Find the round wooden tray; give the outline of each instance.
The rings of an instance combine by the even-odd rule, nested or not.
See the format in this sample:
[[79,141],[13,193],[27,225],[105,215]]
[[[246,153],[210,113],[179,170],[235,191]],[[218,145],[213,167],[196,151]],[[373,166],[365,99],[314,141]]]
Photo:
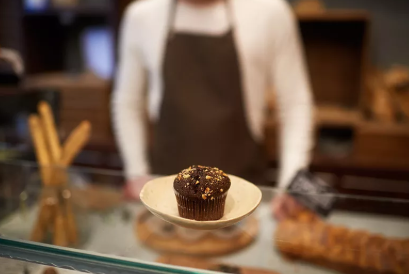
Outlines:
[[147,246],[155,250],[166,253],[191,255],[196,256],[218,256],[236,252],[246,247],[254,241],[258,233],[258,222],[255,217],[251,216],[239,223],[230,227],[211,231],[202,231],[179,227],[164,221],[155,216],[146,210],[141,213],[138,217],[135,224],[135,232],[138,239]]

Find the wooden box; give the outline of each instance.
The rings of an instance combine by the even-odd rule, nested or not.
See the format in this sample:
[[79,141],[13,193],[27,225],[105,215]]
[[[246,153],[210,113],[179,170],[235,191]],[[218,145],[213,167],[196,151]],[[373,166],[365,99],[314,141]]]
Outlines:
[[[361,97],[364,92],[368,53],[369,52],[368,37],[370,22],[368,13],[359,11],[329,11],[321,13],[305,14],[298,14],[300,29],[308,70],[310,76],[316,112],[315,122],[316,128],[316,143],[318,143],[320,129],[324,127],[347,127],[354,128],[361,118],[360,112],[361,104]],[[277,157],[277,129],[276,114],[271,114],[268,119],[266,126],[266,145],[269,158],[274,161]]]
[[304,45],[305,53],[316,104],[320,105],[333,106],[351,109],[357,109],[360,104],[360,99],[363,92],[367,64],[368,48],[369,17],[366,12],[336,11],[306,15],[298,15],[302,38]]
[[388,170],[405,171],[409,171],[409,127],[406,125],[392,124],[394,125],[379,125],[379,123],[371,122],[364,122],[358,127],[355,142],[355,146],[354,157],[356,162],[363,166],[375,168],[377,169],[382,168]]
[[46,74],[28,77],[25,82],[25,86],[32,88],[53,88],[59,91],[61,100],[59,115],[60,118],[59,131],[62,138],[66,138],[71,131],[83,120],[89,120],[92,125],[92,132],[91,139],[89,144],[94,146],[103,145],[107,143],[113,144],[112,135],[110,124],[110,92],[111,84],[107,81],[102,80],[90,74],[83,74],[75,76],[62,73],[48,73]]

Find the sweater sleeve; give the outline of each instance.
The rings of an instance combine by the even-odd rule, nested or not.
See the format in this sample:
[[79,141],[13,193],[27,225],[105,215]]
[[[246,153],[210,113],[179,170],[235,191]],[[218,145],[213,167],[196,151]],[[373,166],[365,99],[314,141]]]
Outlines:
[[134,15],[129,7],[124,17],[121,28],[119,51],[119,61],[114,92],[112,98],[112,113],[114,129],[117,142],[122,158],[127,179],[131,179],[137,176],[147,174],[148,172],[147,147],[144,107],[144,90],[146,79],[146,72],[136,40],[137,35],[135,28],[136,24]]
[[280,27],[275,27],[272,42],[273,51],[271,71],[273,83],[276,91],[278,113],[280,128],[280,170],[278,184],[279,188],[284,188],[288,185],[299,169],[308,167],[312,142],[313,104],[309,79],[304,58],[296,19],[289,5],[284,1],[280,1],[279,16],[275,17],[275,25]]

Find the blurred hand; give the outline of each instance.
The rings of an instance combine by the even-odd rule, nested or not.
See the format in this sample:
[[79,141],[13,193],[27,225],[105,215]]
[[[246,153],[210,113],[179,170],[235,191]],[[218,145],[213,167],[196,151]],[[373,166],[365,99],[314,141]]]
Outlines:
[[283,194],[280,196],[278,196],[272,200],[272,212],[274,217],[277,221],[281,221],[287,218],[293,217],[295,216],[300,212],[304,210],[304,207],[295,200],[294,198],[287,194]]
[[144,185],[149,181],[155,178],[154,176],[150,175],[145,175],[127,181],[125,186],[124,189],[124,195],[126,199],[135,200],[140,200],[139,195]]

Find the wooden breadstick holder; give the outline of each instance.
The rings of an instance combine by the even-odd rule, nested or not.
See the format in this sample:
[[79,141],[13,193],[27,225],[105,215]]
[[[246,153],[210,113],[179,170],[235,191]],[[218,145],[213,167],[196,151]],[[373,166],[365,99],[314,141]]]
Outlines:
[[71,195],[70,191],[66,189],[67,185],[67,177],[66,168],[70,166],[74,158],[76,157],[88,140],[91,132],[91,126],[88,121],[84,121],[72,132],[63,146],[60,145],[57,132],[52,114],[51,109],[47,103],[41,102],[38,107],[41,119],[36,115],[31,115],[29,119],[30,130],[33,140],[37,157],[39,163],[42,182],[44,187],[52,190],[44,192],[41,198],[39,215],[31,236],[31,240],[36,241],[43,241],[51,224],[53,228],[53,244],[61,246],[75,245],[78,241],[77,227],[70,199]]

